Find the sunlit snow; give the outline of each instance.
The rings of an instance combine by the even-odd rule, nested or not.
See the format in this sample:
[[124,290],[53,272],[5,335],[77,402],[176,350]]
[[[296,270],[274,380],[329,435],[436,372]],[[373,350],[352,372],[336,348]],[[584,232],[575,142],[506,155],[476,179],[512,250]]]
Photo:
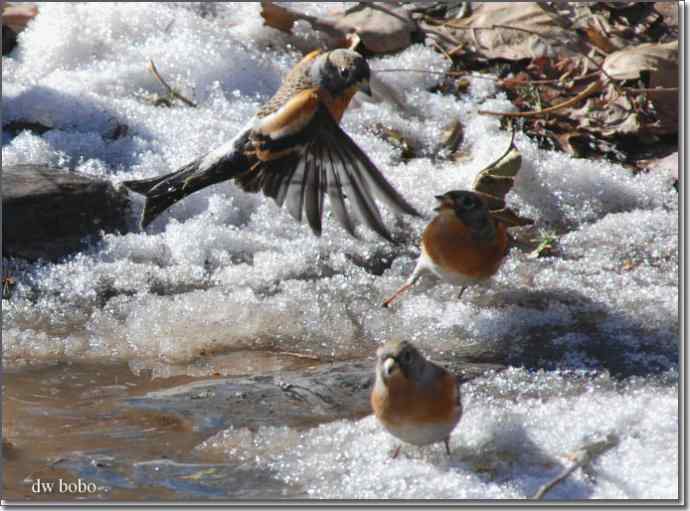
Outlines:
[[[592,370],[652,378],[678,369],[678,197],[669,172],[635,174],[618,165],[543,150],[521,133],[515,138],[524,163],[508,202],[535,221],[539,230],[559,232],[558,256],[534,259],[515,249],[492,283],[468,290],[459,302],[451,285],[421,285],[389,310],[380,307],[380,302],[406,279],[419,252],[415,242],[433,212],[435,194],[470,187],[475,175],[504,151],[511,138],[496,118],[477,114],[478,109],[509,110],[513,105],[491,80],[472,78],[469,92],[461,98],[428,92],[439,76],[385,72],[378,76],[396,88],[421,118],[411,117],[387,102],[356,101],[343,117],[343,127],[426,219],[400,218],[384,208],[384,221],[404,243],[396,247],[361,228],[361,241],[350,238],[327,210],[321,239],[263,196],[246,194],[229,182],[210,187],[173,206],[142,233],[135,226],[144,198],[132,194],[131,233],[105,235],[100,243],[58,264],[3,261],[18,283],[11,300],[3,300],[3,363],[8,367],[66,361],[136,361],[138,365],[189,362],[211,346],[215,352],[252,348],[284,349],[338,358],[369,355],[388,338],[410,339],[427,354],[451,354],[461,346],[479,343],[507,348],[510,363],[554,371],[554,376],[527,376],[526,368],[505,372],[494,385],[515,385],[516,393],[540,382],[550,389],[548,398],[486,398],[475,385],[467,391],[467,412],[451,441],[457,453],[447,460],[441,446],[411,449],[394,464],[386,457],[395,444],[370,416],[357,422],[339,421],[304,432],[275,428],[257,432],[229,431],[215,439],[216,448],[237,435],[251,444],[241,447],[282,478],[306,488],[316,498],[524,498],[559,471],[566,452],[575,449],[587,434],[611,430],[621,434],[621,444],[598,461],[604,475],[592,481],[581,473],[553,493],[553,498],[677,498],[677,380],[662,385],[596,386],[570,394],[558,391],[564,386],[560,371]],[[36,20],[21,34],[19,50],[3,62],[3,121],[19,119],[53,127],[41,136],[26,131],[11,139],[3,133],[2,165],[36,161],[69,168],[114,182],[164,174],[231,139],[277,87],[283,74],[301,57],[299,51],[287,48],[288,36],[262,25],[257,3],[215,4],[210,14],[197,4],[133,3],[44,3]],[[418,44],[397,55],[371,59],[373,70],[404,68],[440,72],[449,66],[443,56]],[[457,162],[431,158],[443,128],[456,117],[464,124],[466,158]],[[146,68],[150,58],[170,83],[198,103],[198,108],[153,106],[145,96],[165,91]],[[416,143],[420,157],[403,163],[399,149],[373,133],[377,123],[399,130]],[[302,46],[319,44],[312,31],[298,24]],[[107,136],[119,124],[128,126],[127,136],[113,141]],[[306,5],[316,13],[336,6]]]

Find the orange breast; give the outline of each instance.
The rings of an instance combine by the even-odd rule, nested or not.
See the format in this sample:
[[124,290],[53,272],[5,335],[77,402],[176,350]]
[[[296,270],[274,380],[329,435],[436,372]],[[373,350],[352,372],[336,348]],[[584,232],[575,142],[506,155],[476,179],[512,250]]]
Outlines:
[[496,236],[494,240],[475,240],[469,228],[459,220],[452,211],[442,211],[426,228],[422,237],[422,245],[431,260],[442,269],[447,272],[458,273],[468,277],[480,279],[489,278],[497,272],[503,259],[507,253],[508,239],[506,227],[499,222],[496,227]]
[[456,419],[458,398],[457,393],[457,386],[455,377],[447,373],[434,384],[422,389],[417,386],[414,381],[407,379],[398,373],[392,377],[384,391],[380,392],[374,391],[371,396],[371,404],[375,414],[382,422],[389,424],[404,424],[409,422],[428,423],[451,422]]
[[351,100],[358,90],[356,86],[352,86],[337,97],[335,97],[323,89],[319,90],[319,98],[328,109],[332,117],[339,123],[345,111],[349,105]]

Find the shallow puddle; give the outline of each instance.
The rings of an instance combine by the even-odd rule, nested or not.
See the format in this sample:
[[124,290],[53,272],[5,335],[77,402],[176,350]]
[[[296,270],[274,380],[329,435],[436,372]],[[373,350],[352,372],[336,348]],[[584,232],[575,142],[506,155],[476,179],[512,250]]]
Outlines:
[[[90,499],[107,500],[247,498],[269,495],[285,497],[294,494],[281,483],[271,481],[270,474],[215,463],[210,458],[203,459],[192,449],[209,436],[208,431],[200,432],[178,415],[123,407],[122,400],[196,381],[234,375],[271,373],[280,370],[302,368],[319,363],[308,358],[270,353],[240,353],[222,355],[182,367],[133,369],[124,364],[112,366],[75,364],[5,372],[3,383],[3,497],[8,500],[59,500]],[[204,485],[198,482],[199,474],[204,474]],[[241,483],[232,487],[233,476]]]

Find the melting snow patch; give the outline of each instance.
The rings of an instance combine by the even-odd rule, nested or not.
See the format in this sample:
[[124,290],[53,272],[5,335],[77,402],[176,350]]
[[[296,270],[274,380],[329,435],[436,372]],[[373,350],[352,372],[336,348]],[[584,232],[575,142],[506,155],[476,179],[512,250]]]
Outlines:
[[[146,357],[180,361],[192,357],[210,342],[231,349],[239,344],[297,342],[308,351],[337,356],[372,352],[378,342],[391,337],[410,338],[428,350],[451,351],[459,345],[476,343],[499,344],[531,337],[537,330],[550,341],[582,328],[582,318],[597,313],[606,341],[621,348],[630,365],[666,369],[677,363],[677,195],[661,172],[635,176],[618,166],[541,150],[524,136],[516,137],[524,163],[509,201],[536,220],[538,228],[569,232],[559,240],[561,257],[532,260],[515,251],[490,285],[470,290],[460,302],[451,286],[424,283],[391,310],[381,310],[380,301],[406,278],[418,253],[416,241],[427,219],[398,218],[384,207],[383,220],[408,242],[394,247],[362,229],[360,242],[347,237],[326,206],[324,235],[319,239],[264,196],[246,194],[230,183],[220,183],[179,202],[154,222],[147,232],[105,236],[100,244],[62,263],[27,265],[8,261],[18,283],[12,299],[4,302],[6,345],[3,358],[11,365],[33,352],[32,362],[54,362],[69,354],[75,358]],[[278,32],[260,25],[257,4],[219,5],[207,12],[197,4],[87,4],[44,4],[37,19],[23,34],[19,51],[3,73],[3,108],[7,118],[42,123],[53,128],[41,136],[23,133],[3,144],[3,163],[43,161],[118,182],[166,173],[233,137],[277,86],[281,77],[299,56],[267,49],[266,39]],[[505,148],[509,139],[496,119],[476,114],[479,108],[510,109],[512,104],[489,81],[473,77],[469,95],[461,99],[427,91],[438,75],[394,72],[379,74],[422,117],[414,119],[388,103],[357,103],[346,113],[342,124],[411,203],[430,218],[436,193],[470,187],[475,175]],[[397,55],[373,59],[372,68],[443,71],[448,63],[433,51],[418,44]],[[159,108],[145,101],[140,94],[163,91],[145,67],[151,58],[168,79],[198,102],[199,108]],[[454,117],[464,122],[466,159],[458,163],[431,158],[441,130]],[[415,140],[422,156],[403,163],[396,148],[371,132],[376,123],[394,128]],[[127,135],[114,141],[107,137],[117,123],[128,125]],[[65,349],[39,350],[44,335]],[[229,27],[224,21],[237,8],[241,13]],[[135,213],[142,207],[142,198],[132,194]],[[304,8],[325,9],[316,2]],[[656,345],[647,358],[647,346]]]
[[[451,457],[447,456],[442,443],[420,448],[404,444],[399,458],[391,460],[391,453],[398,444],[371,416],[358,421],[338,421],[305,431],[286,428],[262,428],[253,433],[245,429],[229,429],[215,435],[199,446],[200,451],[221,452],[232,461],[270,469],[283,481],[301,489],[314,498],[345,499],[524,499],[533,496],[541,485],[551,480],[572,463],[567,456],[584,446],[594,436],[616,433],[619,444],[595,459],[589,472],[579,469],[547,494],[547,499],[676,499],[678,486],[677,421],[678,393],[670,387],[644,386],[632,383],[616,388],[607,378],[580,386],[566,374],[532,375],[522,370],[511,370],[489,382],[471,383],[464,387],[464,415],[451,438]],[[569,389],[569,395],[563,396],[563,389]]]

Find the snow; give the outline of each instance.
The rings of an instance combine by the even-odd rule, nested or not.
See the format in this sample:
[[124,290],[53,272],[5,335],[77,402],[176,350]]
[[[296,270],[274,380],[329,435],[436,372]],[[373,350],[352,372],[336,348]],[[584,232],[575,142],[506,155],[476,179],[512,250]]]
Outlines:
[[[427,91],[439,77],[433,74],[382,72],[377,76],[398,91],[419,119],[386,102],[355,101],[342,120],[343,127],[426,219],[399,218],[383,207],[384,222],[406,243],[394,246],[361,229],[362,240],[350,239],[327,210],[321,239],[263,196],[246,194],[229,182],[212,186],[173,206],[142,233],[135,228],[144,199],[136,195],[130,234],[105,235],[99,243],[61,263],[3,261],[18,283],[11,300],[3,300],[3,362],[6,368],[86,360],[182,364],[195,359],[203,350],[282,349],[338,358],[369,355],[386,338],[407,338],[429,354],[451,354],[463,345],[510,346],[511,363],[550,370],[591,370],[645,377],[677,370],[679,333],[678,298],[678,199],[668,172],[633,175],[619,165],[544,151],[522,134],[515,138],[524,162],[508,201],[543,230],[559,232],[558,257],[532,259],[515,249],[491,283],[467,291],[459,302],[452,286],[422,284],[389,310],[379,304],[408,277],[418,253],[415,241],[431,216],[435,194],[470,187],[475,175],[504,151],[510,139],[496,118],[478,115],[477,110],[510,110],[511,102],[488,80],[472,77],[469,93],[461,99]],[[65,167],[115,182],[164,174],[233,139],[300,56],[286,35],[262,26],[258,4],[138,3],[44,3],[36,20],[21,34],[19,49],[3,62],[3,119],[37,122],[53,128],[42,135],[24,132],[12,138],[3,132],[2,165],[37,161]],[[554,394],[549,400],[473,400],[452,443],[463,453],[447,462],[440,448],[419,451],[391,465],[385,452],[395,444],[370,417],[358,422],[340,421],[303,432],[279,429],[261,430],[253,442],[273,449],[258,461],[310,489],[314,496],[338,498],[522,498],[557,471],[519,448],[526,439],[551,459],[577,447],[583,435],[602,428],[624,433],[622,443],[598,462],[609,478],[590,482],[581,475],[553,494],[561,498],[676,498],[677,483],[677,381],[662,386],[623,390],[596,389],[575,396]],[[373,70],[403,68],[443,72],[448,62],[433,50],[417,45],[397,55],[372,59]],[[442,129],[455,117],[464,123],[466,158],[458,162],[431,159]],[[198,103],[198,108],[153,106],[146,97],[165,92],[146,67],[150,59],[171,84]],[[412,140],[421,157],[402,162],[398,149],[374,133],[377,123],[396,129]],[[494,480],[474,469],[470,461],[491,448],[512,458],[506,463],[496,454]],[[298,46],[317,45],[313,32],[299,24]],[[521,389],[526,368],[500,376]],[[108,137],[118,124],[128,126],[127,135],[114,141]],[[318,12],[335,7],[312,3],[304,7]],[[293,443],[280,452],[280,438]]]
[[254,432],[245,429],[228,429],[206,440],[198,449],[208,453],[222,451],[230,462],[272,470],[281,481],[293,484],[312,498],[347,499],[525,499],[533,496],[541,485],[553,479],[573,462],[567,456],[615,431],[619,444],[595,459],[592,466],[596,477],[590,478],[581,468],[546,494],[546,500],[619,499],[668,499],[677,497],[678,485],[677,419],[678,405],[677,394],[667,386],[630,384],[617,388],[609,379],[601,378],[584,383],[583,374],[528,374],[524,369],[512,369],[489,382],[484,380],[465,385],[463,401],[465,412],[451,439],[451,455],[447,456],[442,443],[425,447],[403,446],[398,459],[391,459],[391,453],[398,444],[371,416],[357,421],[338,421],[300,432],[286,427],[266,427]]

